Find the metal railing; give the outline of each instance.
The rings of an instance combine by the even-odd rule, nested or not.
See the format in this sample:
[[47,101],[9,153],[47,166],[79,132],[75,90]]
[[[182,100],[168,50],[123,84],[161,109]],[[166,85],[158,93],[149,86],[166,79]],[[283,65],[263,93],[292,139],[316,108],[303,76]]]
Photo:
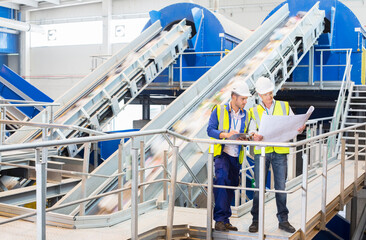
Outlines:
[[[0,112],[1,116],[0,119],[0,145],[3,145],[6,139],[7,135],[6,124],[12,124],[19,123],[19,121],[8,121],[6,120],[7,116],[7,108],[12,107],[45,107],[44,118],[43,116],[44,123],[46,123],[46,119],[51,125],[54,121],[54,110],[53,107],[61,105],[57,103],[43,102],[31,101],[21,100],[5,99],[1,99],[0,108]],[[2,161],[2,155],[0,151],[0,164]],[[23,122],[19,125],[23,125],[26,123],[24,122]],[[53,130],[53,128],[50,128],[51,133]],[[1,169],[1,164],[0,166],[0,171]]]
[[[186,88],[183,84],[183,69],[205,69],[209,70],[209,69],[214,66],[206,66],[208,65],[200,66],[188,66],[184,67],[183,64],[183,56],[186,55],[204,55],[208,57],[216,56],[220,58],[217,60],[221,60],[223,57],[227,52],[228,51],[209,51],[205,52],[183,52],[183,53],[179,55],[179,66],[177,67],[173,67],[173,65],[171,65],[169,73],[169,81],[171,85],[173,81],[173,69],[179,69],[179,85],[180,89],[186,89]],[[197,79],[192,79],[192,82],[196,80]]]
[[[350,97],[352,94],[354,84],[351,80],[351,75],[350,75],[352,67],[351,62],[351,57],[352,49],[343,49],[347,52],[346,61],[346,65],[342,81],[342,84],[339,93],[336,106],[334,112],[331,128],[331,132],[332,131],[343,128],[348,111],[350,102]],[[335,154],[333,156],[337,157],[339,152],[340,140],[343,135],[333,136],[333,137],[329,143],[328,150],[329,155]],[[329,147],[331,144],[332,148]]]
[[[211,240],[212,234],[212,200],[213,188],[222,188],[238,190],[255,191],[259,191],[259,228],[258,239],[264,239],[264,218],[265,214],[264,209],[265,202],[264,197],[265,192],[278,192],[291,194],[300,189],[302,193],[302,207],[301,234],[305,239],[307,232],[306,217],[308,184],[309,184],[308,174],[311,166],[308,162],[310,156],[306,153],[306,149],[316,144],[320,144],[321,148],[320,154],[322,161],[322,174],[315,177],[322,177],[322,198],[321,205],[322,213],[321,226],[325,226],[326,206],[327,176],[328,169],[327,142],[331,137],[342,133],[349,130],[358,128],[365,129],[366,123],[318,135],[298,142],[288,143],[248,142],[220,140],[196,139],[183,136],[169,130],[156,130],[113,134],[80,138],[74,139],[45,141],[46,136],[42,142],[38,142],[0,146],[0,153],[7,151],[23,149],[34,149],[36,154],[37,186],[37,210],[32,213],[19,216],[0,222],[0,224],[3,224],[20,219],[26,218],[33,215],[37,215],[37,233],[38,239],[45,239],[46,219],[46,213],[61,208],[76,204],[80,204],[80,215],[83,215],[86,204],[85,202],[109,195],[114,194],[119,194],[119,209],[122,209],[122,191],[131,190],[131,239],[138,239],[138,194],[144,186],[151,184],[164,184],[164,196],[167,191],[165,183],[170,182],[169,193],[169,200],[167,224],[167,239],[172,239],[172,235],[176,187],[182,184],[193,187],[202,187],[207,188],[207,233],[206,238]],[[96,195],[60,205],[52,207],[46,209],[46,197],[45,193],[46,189],[46,181],[47,171],[66,171],[64,170],[47,169],[48,147],[61,146],[71,144],[85,144],[88,151],[88,145],[92,142],[129,138],[133,139],[137,137],[157,134],[168,135],[173,138],[174,145],[170,150],[171,156],[171,170],[170,175],[167,170],[169,165],[165,161],[168,152],[165,149],[164,160],[164,164],[159,164],[153,167],[162,167],[166,173],[162,179],[158,179],[140,182],[138,180],[139,172],[142,173],[148,168],[138,168],[138,148],[133,148],[131,152],[132,164],[131,168],[132,180],[130,186],[124,186],[122,176],[126,176],[126,171],[123,167],[123,145],[120,145],[119,151],[121,163],[117,174],[110,176],[96,175],[92,173],[88,173],[85,167],[84,172],[75,174],[79,174],[82,178],[82,185],[85,181],[86,177],[100,177],[117,178],[121,181],[118,188],[109,192]],[[207,184],[191,183],[180,182],[177,178],[177,169],[179,146],[176,145],[176,139],[180,139],[184,142],[206,144],[226,144],[254,146],[259,146],[262,150],[260,161],[260,186],[256,188],[223,186],[213,185],[213,154],[208,153],[207,170]],[[271,190],[273,189],[266,190],[264,183],[264,164],[265,158],[264,149],[266,146],[293,147],[303,146],[302,151],[303,165],[302,184],[294,189],[285,191]],[[345,143],[343,139],[342,144],[341,159],[340,163],[342,171],[340,178],[340,206],[344,205],[345,198],[344,193]],[[348,157],[355,160],[355,192],[358,178],[358,157],[360,152],[365,152],[365,147],[358,149],[358,137],[356,137],[356,153]],[[89,154],[85,153],[84,164],[88,163],[88,158]],[[44,136],[48,134],[47,125],[43,129]],[[10,163],[1,163],[5,165]]]

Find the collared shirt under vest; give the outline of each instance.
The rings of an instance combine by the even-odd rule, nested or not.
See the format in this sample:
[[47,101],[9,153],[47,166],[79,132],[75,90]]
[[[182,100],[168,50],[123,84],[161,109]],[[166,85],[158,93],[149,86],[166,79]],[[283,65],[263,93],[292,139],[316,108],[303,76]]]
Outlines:
[[[216,109],[217,118],[218,122],[218,126],[217,130],[221,132],[231,132],[229,131],[234,129],[231,126],[231,114],[229,114],[232,110],[230,105],[228,102],[227,104],[221,105],[216,105],[213,109],[213,114]],[[249,111],[242,109],[240,109],[244,115],[241,121],[240,133],[244,133],[247,131],[249,123],[251,119],[251,116]],[[224,145],[219,144],[215,144],[214,147],[214,156],[218,156],[221,155],[224,148]],[[245,148],[244,146],[238,146],[239,149],[240,147],[239,156],[239,161],[240,165],[242,163],[244,158]]]
[[[289,104],[288,102],[280,101],[274,101],[274,108],[272,114],[273,115],[283,116],[284,115],[289,115],[291,110],[290,109]],[[263,114],[266,110],[263,106],[259,104],[251,108],[250,110],[253,120],[255,120],[257,129],[259,129],[260,124]],[[289,148],[287,147],[266,147],[265,149],[265,153],[269,153],[274,152],[281,154],[288,154],[289,152]],[[261,154],[261,151],[259,147],[255,147],[254,149],[254,153],[257,154]]]

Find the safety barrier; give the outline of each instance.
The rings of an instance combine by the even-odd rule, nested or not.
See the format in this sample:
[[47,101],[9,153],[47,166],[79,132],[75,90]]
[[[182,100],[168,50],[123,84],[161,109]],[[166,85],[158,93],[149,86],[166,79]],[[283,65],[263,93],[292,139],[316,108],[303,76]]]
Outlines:
[[[320,146],[319,159],[322,169],[322,174],[315,176],[323,178],[322,191],[322,217],[321,226],[325,227],[326,219],[326,207],[327,173],[330,169],[326,166],[329,159],[327,155],[327,141],[331,137],[349,130],[358,128],[365,129],[366,124],[359,124],[354,126],[318,135],[301,141],[290,143],[279,143],[215,140],[187,138],[169,130],[156,130],[126,133],[121,133],[64,140],[58,140],[0,146],[0,152],[10,151],[22,149],[35,149],[36,161],[37,183],[37,211],[12,218],[0,223],[1,224],[37,215],[37,233],[40,239],[45,239],[46,217],[46,212],[51,212],[57,209],[76,204],[80,206],[80,215],[84,215],[88,201],[113,194],[118,194],[118,209],[124,209],[122,191],[131,190],[131,239],[138,239],[138,204],[142,199],[138,200],[138,195],[147,184],[162,184],[164,189],[164,199],[166,199],[167,189],[166,183],[170,182],[169,193],[169,200],[167,226],[167,239],[172,239],[176,187],[182,185],[207,188],[207,228],[211,230],[212,218],[213,188],[221,188],[251,191],[259,191],[259,239],[264,239],[264,197],[266,192],[270,193],[277,192],[290,194],[298,189],[302,188],[302,212],[301,233],[305,239],[307,228],[306,222],[307,196],[309,180],[308,175],[312,166],[309,162],[309,154],[306,150],[316,145]],[[213,155],[208,152],[207,171],[207,184],[181,182],[177,178],[177,169],[179,162],[179,141],[197,144],[213,144],[220,143],[253,146],[260,146],[262,150],[260,169],[260,184],[258,188],[218,186],[213,184]],[[91,142],[120,139],[129,138],[132,139],[155,134],[164,135],[171,139],[174,144],[170,151],[164,150],[164,163],[153,166],[163,168],[165,173],[163,179],[148,181],[143,176],[144,172],[152,168],[138,167],[138,148],[133,148],[131,152],[131,168],[132,180],[129,186],[125,185],[123,178],[128,172],[123,163],[123,145],[121,144],[119,150],[119,166],[118,173],[112,176],[106,176],[99,174],[88,173],[87,165],[89,161],[87,152]],[[87,186],[83,185],[87,177],[118,178],[119,182],[117,189],[104,193],[81,199],[58,206],[51,207],[46,209],[46,182],[47,172],[67,172],[82,177],[82,194]],[[264,150],[266,146],[291,147],[297,147],[302,146],[303,171],[302,178],[302,184],[290,190],[280,191],[264,188],[264,164],[265,157]],[[83,164],[84,172],[76,172],[46,168],[48,158],[47,151],[49,147],[68,145],[66,144],[84,144],[86,151]],[[342,166],[342,173],[340,177],[341,189],[340,206],[344,206],[344,181],[345,143],[343,139],[341,154],[341,161],[337,164]],[[359,153],[365,152],[365,147],[359,148],[356,134],[356,153],[348,157],[355,160],[355,169],[357,169]],[[171,170],[168,172],[168,152],[171,156]],[[44,126],[43,134],[48,135],[50,126]],[[206,239],[211,239],[212,233],[208,229]],[[357,171],[355,171],[355,188],[357,192]],[[12,163],[0,163],[5,166]],[[141,142],[141,147],[140,151],[144,150]],[[139,171],[141,173],[139,185]],[[22,164],[17,167],[26,167]]]

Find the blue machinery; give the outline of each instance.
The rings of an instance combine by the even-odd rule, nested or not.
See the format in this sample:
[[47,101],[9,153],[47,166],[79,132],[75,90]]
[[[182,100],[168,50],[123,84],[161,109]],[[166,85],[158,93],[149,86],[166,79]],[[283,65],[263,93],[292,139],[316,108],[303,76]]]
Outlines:
[[[322,1],[318,4],[314,1],[287,1],[274,9],[260,27],[252,33],[238,34],[226,28],[221,17],[197,5],[184,3],[169,6],[158,12],[154,11],[150,13],[151,18],[144,31],[139,37],[90,74],[71,90],[55,101],[61,105],[55,112],[55,123],[101,129],[128,104],[141,94],[149,91],[156,90],[155,86],[162,87],[171,90],[182,87],[184,82],[196,81],[160,114],[143,128],[145,130],[170,128],[181,119],[189,120],[189,113],[196,110],[203,100],[211,97],[228,83],[230,79],[241,71],[266,45],[277,28],[282,27],[290,17],[295,15],[300,11],[304,12],[303,17],[278,45],[251,70],[243,75],[252,90],[256,80],[260,75],[268,75],[276,84],[276,92],[286,86],[297,89],[338,89],[344,72],[345,54],[334,51],[321,52],[317,49],[327,49],[352,48],[352,80],[357,84],[365,84],[365,32],[352,12],[338,1]],[[179,156],[186,158],[190,152],[199,152],[186,163],[194,167],[182,177],[196,182],[195,177],[204,166],[208,151],[200,146],[187,144],[180,148]],[[99,178],[86,179],[88,186],[99,186],[86,189],[86,196],[112,189],[116,186],[116,181]],[[15,143],[33,141],[40,132],[23,126],[21,130],[7,138],[7,143]],[[92,172],[96,174],[112,175],[116,173],[118,156],[116,152]],[[55,205],[73,201],[79,198],[81,187],[77,185]],[[79,135],[76,131],[61,129],[54,132],[52,138],[57,139],[70,138]],[[160,188],[152,186],[145,189],[145,198],[152,198],[162,193]],[[229,54],[212,56],[208,53],[180,56],[184,53],[216,51],[220,52],[226,49],[233,49]],[[61,214],[78,215],[79,207],[71,206],[54,211]],[[69,157],[74,157],[83,151],[83,146],[76,145],[66,149]],[[205,138],[206,123],[199,127],[190,137]],[[140,143],[137,137],[134,142],[127,142],[123,151],[128,155],[131,147]],[[146,151],[148,155],[151,145],[158,139],[146,138]],[[40,113],[29,121],[41,122]],[[197,66],[213,66],[208,72],[206,68],[193,68]],[[195,198],[205,192],[201,189],[195,193]],[[95,204],[91,202],[88,206],[90,212]],[[182,17],[176,14],[181,11]]]

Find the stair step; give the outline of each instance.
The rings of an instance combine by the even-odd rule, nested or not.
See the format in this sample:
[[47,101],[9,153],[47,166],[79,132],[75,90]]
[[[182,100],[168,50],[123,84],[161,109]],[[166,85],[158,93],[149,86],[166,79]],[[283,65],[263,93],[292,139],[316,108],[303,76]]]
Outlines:
[[[343,124],[350,126],[357,125],[358,124],[362,124],[358,122],[346,122]],[[363,131],[365,131],[364,129]]]
[[[364,160],[363,160],[365,155],[364,152],[360,152],[362,153],[359,152],[359,161],[360,160],[363,162],[361,164],[364,165]],[[350,155],[356,153],[353,151],[345,151],[346,155]],[[360,162],[358,163],[360,164]]]
[[[355,144],[345,144],[346,147],[355,147]],[[361,147],[363,147],[361,148],[366,147],[362,144],[357,145],[359,146],[360,149]]]
[[351,100],[355,99],[358,100],[356,99],[366,100],[366,95],[365,97],[361,96],[351,96]]
[[[346,132],[356,132],[365,133],[365,129],[358,129],[356,130],[352,129],[354,130],[349,130]],[[366,128],[366,127],[365,126],[365,128]]]
[[351,108],[347,111],[350,112],[366,112],[366,109],[353,109]]
[[348,115],[347,118],[360,119],[365,119],[366,117],[366,116],[354,116],[350,115],[352,116]]
[[366,103],[354,103],[350,102],[350,105],[366,105]]
[[[343,139],[350,140],[355,140],[355,137],[342,137]],[[365,138],[361,137],[359,137],[359,140],[366,140],[366,136]]]
[[[361,160],[362,161],[361,164],[365,165],[364,164],[364,159],[363,161],[364,157],[364,153],[359,153],[359,162]],[[352,151],[345,151],[345,154],[348,155],[352,155],[356,152]],[[360,162],[358,163],[360,164]]]

